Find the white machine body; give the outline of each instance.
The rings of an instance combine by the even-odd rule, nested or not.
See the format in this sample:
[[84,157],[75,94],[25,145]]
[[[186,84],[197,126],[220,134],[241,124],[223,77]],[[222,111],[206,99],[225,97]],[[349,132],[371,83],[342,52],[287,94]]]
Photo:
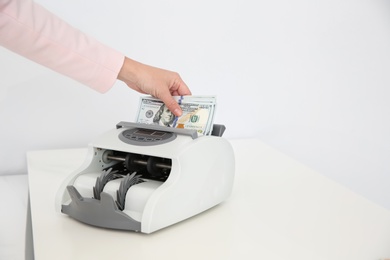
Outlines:
[[[57,208],[66,214],[82,222],[92,225],[108,228],[130,230],[145,233],[151,233],[200,213],[226,200],[231,194],[233,183],[235,166],[233,149],[227,140],[219,136],[198,136],[193,132],[187,132],[183,129],[173,129],[162,127],[121,122],[116,128],[99,137],[89,145],[87,157],[82,167],[69,176],[60,189],[56,201]],[[123,179],[134,171],[138,173],[140,182],[133,185],[125,191],[124,199],[121,210],[117,203]],[[97,179],[110,168],[114,169],[121,168],[115,178],[105,183],[100,195],[93,195],[97,185]],[[159,137],[169,135],[168,141]]]

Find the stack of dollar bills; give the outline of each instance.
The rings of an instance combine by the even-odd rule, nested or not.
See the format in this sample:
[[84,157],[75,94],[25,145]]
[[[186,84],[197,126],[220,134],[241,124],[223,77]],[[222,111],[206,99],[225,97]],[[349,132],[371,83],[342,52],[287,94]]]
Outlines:
[[167,108],[162,101],[151,96],[141,96],[140,101],[139,108],[136,120],[137,123],[152,124],[160,125],[168,127],[189,129],[196,130],[201,135],[210,135],[213,129],[213,121],[216,108],[216,96],[176,96],[174,97],[180,106],[183,112],[181,116],[179,117],[174,116]]

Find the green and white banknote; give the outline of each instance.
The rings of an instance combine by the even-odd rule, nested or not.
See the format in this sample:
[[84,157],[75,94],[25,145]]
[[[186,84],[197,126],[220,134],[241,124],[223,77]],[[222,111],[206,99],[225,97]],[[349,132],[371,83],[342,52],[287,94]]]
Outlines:
[[212,131],[214,115],[216,108],[216,96],[176,96],[174,97],[180,106],[183,112],[183,114],[179,117],[174,116],[167,108],[162,101],[151,96],[141,96],[136,121],[137,123],[154,124],[170,127],[196,130],[201,135],[210,135]]

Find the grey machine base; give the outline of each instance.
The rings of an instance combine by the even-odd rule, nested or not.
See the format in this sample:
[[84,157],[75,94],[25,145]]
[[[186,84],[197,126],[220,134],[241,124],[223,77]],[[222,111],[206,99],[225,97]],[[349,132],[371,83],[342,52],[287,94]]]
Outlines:
[[136,221],[126,214],[119,210],[112,196],[102,191],[100,200],[92,198],[83,198],[74,186],[67,186],[67,189],[70,195],[72,202],[68,205],[62,205],[62,212],[79,221],[88,224],[105,228],[124,230],[129,230],[139,232],[141,229],[141,222]]

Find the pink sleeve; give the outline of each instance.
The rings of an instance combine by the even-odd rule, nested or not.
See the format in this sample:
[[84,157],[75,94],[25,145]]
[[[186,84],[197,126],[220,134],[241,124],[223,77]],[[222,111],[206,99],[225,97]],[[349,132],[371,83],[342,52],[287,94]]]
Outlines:
[[100,92],[105,92],[111,88],[115,81],[124,61],[124,55],[104,45],[79,31],[31,0],[0,0],[0,44],[8,49],[62,74],[72,78]]

